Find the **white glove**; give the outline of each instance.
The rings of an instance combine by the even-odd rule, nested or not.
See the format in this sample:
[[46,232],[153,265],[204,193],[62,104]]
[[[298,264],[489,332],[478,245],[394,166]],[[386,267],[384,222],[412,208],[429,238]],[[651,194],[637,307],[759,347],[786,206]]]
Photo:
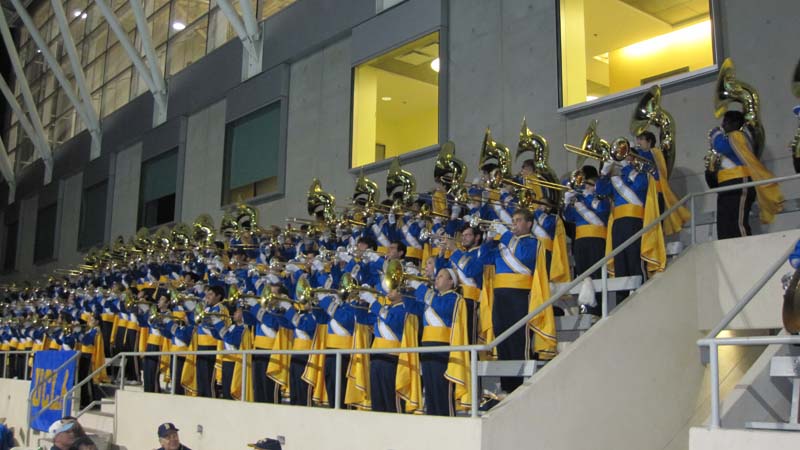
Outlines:
[[389,215],[388,213],[388,223],[391,225],[395,225],[396,221],[396,216],[394,213],[390,213]]
[[411,280],[407,282],[410,287],[415,290],[422,284],[422,282],[415,280]]
[[500,193],[503,194],[510,194],[510,190],[506,187],[504,187],[500,189]]
[[465,223],[470,224],[471,224],[472,220],[473,220],[473,216],[471,215],[465,215],[462,219]]
[[442,222],[442,218],[438,216],[437,216],[433,218],[432,222],[435,224],[441,224]]
[[359,291],[359,298],[364,301],[371,305],[377,300],[376,296],[373,293],[365,291]]
[[455,221],[459,216],[461,212],[462,208],[459,204],[454,204],[451,209],[451,214],[450,218]]
[[491,229],[491,231],[493,231],[495,235],[502,235],[508,231],[508,228],[504,225],[500,223],[493,223]]
[[255,305],[259,302],[257,298],[251,297],[247,297],[245,300],[245,301],[249,307],[250,305],[251,307]]
[[211,316],[210,318],[209,316],[209,320],[214,326],[222,320],[220,317],[216,316]]
[[565,204],[569,204],[573,202],[575,199],[577,194],[573,191],[568,191],[564,194],[564,198]]
[[317,272],[321,272],[324,271],[324,263],[318,259],[314,259],[312,263],[312,269]]
[[300,270],[300,269],[296,264],[292,263],[288,264],[285,267],[287,271],[293,273]]
[[420,272],[418,268],[412,263],[407,263],[404,269],[404,270],[407,274],[412,275],[418,275]]
[[281,282],[280,278],[276,275],[271,273],[266,276],[266,278],[268,283],[271,284],[277,284]]
[[614,165],[612,162],[608,161],[606,162],[604,162],[604,163],[601,170],[601,174],[605,176],[609,175],[610,174],[612,170]]
[[380,257],[378,253],[374,251],[368,250],[364,252],[364,259],[369,262],[376,262],[379,258]]
[[626,167],[631,164],[630,163],[627,159],[624,160],[619,162],[620,166],[625,167]]

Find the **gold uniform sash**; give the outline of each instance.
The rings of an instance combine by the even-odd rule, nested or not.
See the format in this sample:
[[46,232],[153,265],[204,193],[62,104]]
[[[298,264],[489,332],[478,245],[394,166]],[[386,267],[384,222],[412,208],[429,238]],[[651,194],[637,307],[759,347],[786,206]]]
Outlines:
[[[728,134],[729,141],[733,149],[742,162],[746,165],[749,170],[751,178],[755,181],[759,181],[774,178],[774,176],[752,153],[748,144],[747,139],[741,131],[733,131]],[[766,224],[772,223],[775,215],[783,210],[784,197],[777,183],[770,183],[755,187],[759,206],[761,222]]]

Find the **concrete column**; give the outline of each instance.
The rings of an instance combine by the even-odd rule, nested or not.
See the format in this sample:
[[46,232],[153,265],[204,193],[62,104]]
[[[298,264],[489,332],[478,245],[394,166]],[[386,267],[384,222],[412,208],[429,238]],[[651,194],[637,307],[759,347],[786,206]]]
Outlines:
[[33,259],[37,221],[38,205],[38,194],[25,199],[20,202],[19,223],[19,235],[17,249],[16,267],[19,272],[24,275],[28,275],[34,271]]
[[142,147],[141,143],[138,143],[117,154],[115,165],[115,174],[114,185],[109,187],[110,193],[113,197],[113,205],[111,217],[111,236],[123,235],[127,237],[135,234],[136,230],[138,213]]
[[199,215],[203,213],[210,213],[217,218],[222,216],[216,213],[220,211],[224,165],[225,133],[226,125],[225,121],[226,101],[222,100],[190,116],[188,120],[185,147],[185,158],[183,178],[183,189],[181,215],[175,218],[186,223],[190,223]]
[[57,254],[59,267],[80,261],[80,259],[77,249],[78,237],[79,233],[83,183],[83,174],[82,172],[68,178],[64,182],[60,207],[61,214],[60,223],[60,227],[56,230],[59,235]]

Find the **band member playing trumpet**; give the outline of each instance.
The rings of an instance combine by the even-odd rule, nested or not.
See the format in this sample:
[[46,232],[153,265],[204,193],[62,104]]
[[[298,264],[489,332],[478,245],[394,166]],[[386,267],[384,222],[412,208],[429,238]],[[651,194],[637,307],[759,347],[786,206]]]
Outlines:
[[[761,180],[775,177],[753,154],[752,145],[747,135],[741,131],[745,124],[745,117],[742,112],[730,110],[724,114],[721,128],[715,127],[708,133],[712,154],[716,153],[717,157],[713,159],[706,158],[705,178],[710,188],[735,185],[753,180]],[[724,239],[752,235],[748,217],[753,203],[758,198],[761,222],[771,223],[775,215],[782,210],[783,198],[779,186],[775,183],[723,192],[717,194],[717,231],[718,239]]]
[[[656,188],[658,194],[659,214],[663,214],[666,209],[672,207],[678,200],[676,196],[672,191],[669,185],[666,164],[663,154],[660,149],[656,147],[656,137],[651,131],[645,131],[636,136],[636,142],[637,146],[636,151],[638,155],[650,161],[653,169],[651,172]],[[666,235],[670,235],[679,232],[685,222],[689,221],[690,213],[685,207],[680,207],[665,219],[663,228]]]
[[482,239],[482,234],[478,227],[467,223],[461,228],[460,241],[462,249],[456,248],[454,239],[448,239],[446,246],[451,253],[449,258],[445,259],[440,255],[437,266],[453,269],[457,276],[457,281],[461,288],[465,302],[467,317],[468,339],[470,344],[476,343],[477,338],[476,334],[477,322],[477,306],[483,281],[483,263],[479,256],[479,252]]
[[[564,195],[565,206],[564,211],[564,219],[575,224],[576,235],[572,245],[572,249],[575,262],[575,276],[582,274],[594,264],[605,256],[607,229],[607,224],[611,206],[607,198],[599,196],[595,193],[595,184],[599,173],[595,167],[587,165],[580,169],[584,180],[582,186],[573,186],[580,191],[573,190],[567,191]],[[582,312],[600,316],[602,312],[600,303],[593,305],[582,305]],[[591,275],[593,279],[598,279],[602,276],[599,269]]]
[[[201,397],[213,397],[215,380],[214,374],[216,359],[215,355],[198,355],[196,362],[196,379],[198,394]],[[216,351],[221,342],[218,332],[214,329],[213,324],[222,320],[218,317],[212,316],[209,320],[212,325],[202,322],[197,326],[198,351]],[[217,281],[207,288],[205,296],[205,306],[203,310],[206,314],[211,314],[228,315],[228,309],[221,303],[225,296],[225,290]]]
[[[458,277],[453,269],[446,268],[438,271],[434,283],[433,289],[417,281],[409,282],[416,290],[416,299],[405,299],[406,308],[411,312],[423,318],[422,346],[468,345],[466,307],[462,296],[455,291],[458,281]],[[456,408],[467,408],[470,404],[469,356],[466,352],[436,353],[422,353],[420,357],[426,409],[427,415],[454,416]]]

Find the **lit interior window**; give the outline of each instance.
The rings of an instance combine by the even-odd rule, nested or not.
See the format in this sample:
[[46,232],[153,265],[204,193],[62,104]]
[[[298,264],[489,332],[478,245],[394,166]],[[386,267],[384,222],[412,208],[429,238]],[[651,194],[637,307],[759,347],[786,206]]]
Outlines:
[[439,33],[436,32],[388,52],[356,67],[354,73],[352,132],[352,166],[356,167],[438,144],[438,92],[440,64],[439,59]]
[[562,79],[562,105],[568,106],[601,98],[605,96],[714,65],[711,19],[708,0],[673,0],[666,9],[661,1],[647,0],[560,0],[560,36]]

